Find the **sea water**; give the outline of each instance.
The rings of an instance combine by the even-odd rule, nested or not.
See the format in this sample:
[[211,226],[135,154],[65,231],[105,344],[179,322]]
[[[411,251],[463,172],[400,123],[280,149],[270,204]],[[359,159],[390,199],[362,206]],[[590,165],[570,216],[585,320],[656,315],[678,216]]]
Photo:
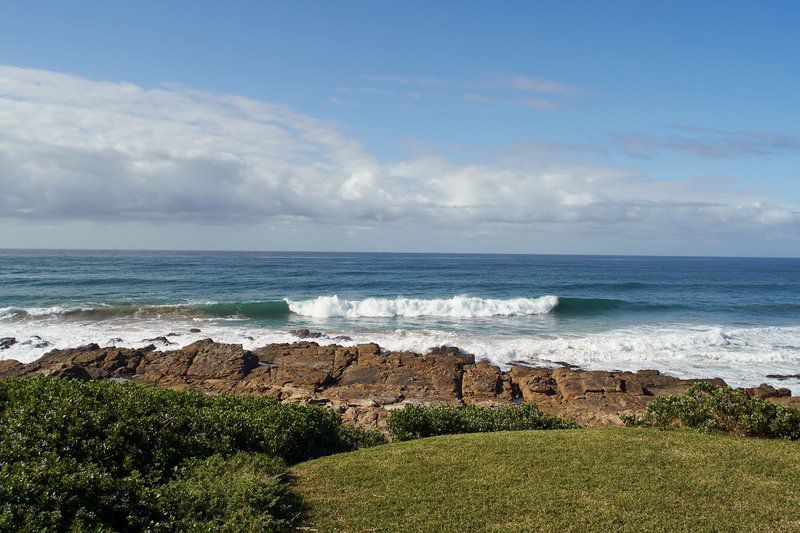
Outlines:
[[[800,379],[779,381],[768,374],[800,374],[800,259],[518,255],[219,252],[70,251],[0,250],[0,337],[14,337],[18,343],[0,352],[0,358],[31,362],[53,348],[74,347],[91,342],[106,345],[140,347],[154,342],[161,348],[184,345],[203,338],[242,344],[247,348],[299,339],[291,332],[303,327],[322,334],[315,342],[347,344],[373,341],[388,349],[424,351],[434,346],[451,345],[502,366],[519,360],[542,366],[565,362],[589,369],[657,369],[681,377],[721,377],[735,386],[752,386],[765,381],[800,393]],[[152,339],[167,336],[171,345]]]

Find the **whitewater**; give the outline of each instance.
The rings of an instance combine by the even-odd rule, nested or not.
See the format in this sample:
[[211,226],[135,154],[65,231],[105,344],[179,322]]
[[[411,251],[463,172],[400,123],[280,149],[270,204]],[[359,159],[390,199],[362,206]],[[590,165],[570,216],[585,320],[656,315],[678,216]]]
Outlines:
[[318,318],[341,317],[351,318],[374,317],[439,317],[462,318],[483,318],[499,316],[519,316],[545,314],[551,312],[559,304],[556,296],[548,295],[536,298],[488,299],[460,295],[447,299],[368,298],[363,300],[346,300],[334,295],[302,301],[287,300],[289,310],[299,315]]

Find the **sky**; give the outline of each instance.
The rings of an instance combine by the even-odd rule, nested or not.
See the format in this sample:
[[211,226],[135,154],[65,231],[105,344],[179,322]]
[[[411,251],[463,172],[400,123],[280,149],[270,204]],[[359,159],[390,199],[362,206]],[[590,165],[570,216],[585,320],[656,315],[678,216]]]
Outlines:
[[800,3],[794,2],[463,1],[419,2],[207,2],[29,1],[5,1],[0,19],[0,247],[461,252],[773,256],[800,256]]

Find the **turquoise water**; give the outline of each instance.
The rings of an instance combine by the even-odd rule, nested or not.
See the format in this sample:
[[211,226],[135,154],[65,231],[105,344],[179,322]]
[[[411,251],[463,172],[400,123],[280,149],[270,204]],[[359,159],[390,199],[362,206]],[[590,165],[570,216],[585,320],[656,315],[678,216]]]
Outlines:
[[[85,343],[141,345],[148,339],[174,333],[169,339],[178,346],[206,336],[250,346],[271,342],[297,340],[289,331],[304,327],[327,335],[317,342],[352,342],[375,340],[388,348],[424,350],[440,343],[454,345],[500,364],[521,360],[541,364],[562,360],[589,368],[657,368],[683,376],[720,375],[735,384],[775,383],[766,374],[800,373],[800,259],[684,258],[584,256],[284,253],[22,251],[0,250],[0,337],[14,336],[19,343],[0,353],[0,358],[35,359],[53,346],[64,347]],[[786,380],[782,385],[797,389],[800,384]]]

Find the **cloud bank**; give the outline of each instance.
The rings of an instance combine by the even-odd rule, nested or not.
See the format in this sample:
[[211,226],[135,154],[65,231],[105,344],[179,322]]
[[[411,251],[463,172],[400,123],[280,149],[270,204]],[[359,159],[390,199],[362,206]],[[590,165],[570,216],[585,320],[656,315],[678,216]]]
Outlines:
[[[43,221],[141,221],[225,225],[290,220],[346,226],[488,227],[598,229],[625,234],[713,231],[718,228],[795,235],[800,227],[800,209],[777,199],[731,188],[724,183],[699,180],[653,181],[624,169],[539,161],[534,157],[499,160],[489,163],[456,163],[443,157],[428,156],[399,161],[382,161],[368,154],[358,140],[342,135],[330,124],[277,105],[231,95],[206,93],[172,85],[148,89],[129,84],[101,82],[45,71],[0,66],[0,218]],[[565,91],[565,87],[546,85],[540,90]]]

